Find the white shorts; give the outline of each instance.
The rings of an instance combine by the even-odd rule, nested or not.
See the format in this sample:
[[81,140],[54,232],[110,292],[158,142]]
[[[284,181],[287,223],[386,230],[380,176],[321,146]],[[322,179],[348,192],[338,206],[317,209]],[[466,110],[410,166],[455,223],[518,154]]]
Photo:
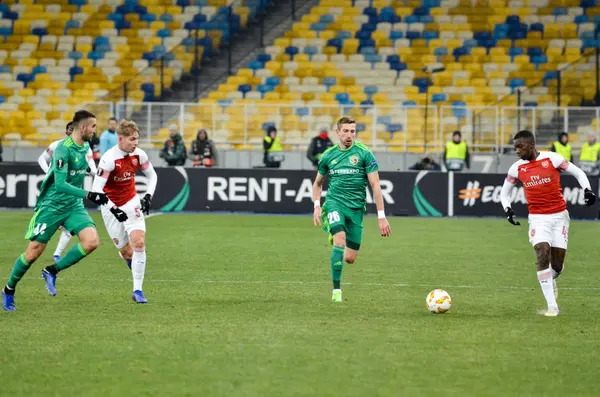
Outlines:
[[128,218],[125,222],[120,223],[111,212],[108,206],[102,206],[101,210],[104,223],[108,233],[116,247],[120,249],[129,243],[129,236],[134,230],[146,231],[144,216],[141,210],[141,203],[139,198],[136,194],[136,196],[119,208],[125,212]]
[[552,247],[566,249],[568,244],[568,235],[570,223],[570,219],[568,211],[566,210],[562,212],[554,214],[530,214],[528,218],[529,222],[529,241],[534,246],[539,243],[546,242]]

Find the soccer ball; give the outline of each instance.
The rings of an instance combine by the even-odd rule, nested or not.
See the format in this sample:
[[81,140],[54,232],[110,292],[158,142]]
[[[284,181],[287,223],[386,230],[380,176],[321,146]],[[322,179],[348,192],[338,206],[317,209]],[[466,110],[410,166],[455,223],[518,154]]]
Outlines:
[[426,306],[428,310],[435,314],[440,314],[445,313],[451,308],[452,304],[452,300],[450,296],[447,291],[440,289],[434,289],[427,295],[426,300]]

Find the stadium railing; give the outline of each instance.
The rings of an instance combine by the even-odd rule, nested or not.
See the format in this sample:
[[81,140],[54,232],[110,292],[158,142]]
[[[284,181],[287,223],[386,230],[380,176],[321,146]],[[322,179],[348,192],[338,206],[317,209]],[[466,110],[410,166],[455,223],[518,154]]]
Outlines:
[[[600,107],[538,107],[490,106],[484,107],[428,106],[377,106],[312,104],[194,103],[130,102],[91,102],[81,106],[98,115],[99,133],[105,129],[109,116],[134,119],[140,127],[141,141],[146,144],[161,145],[168,137],[168,126],[176,124],[185,141],[194,140],[198,129],[205,128],[215,143],[241,150],[257,149],[261,147],[267,126],[273,125],[277,128],[285,150],[304,150],[311,138],[317,135],[321,128],[326,127],[330,130],[332,139],[336,121],[343,116],[349,116],[357,121],[358,139],[376,150],[384,151],[425,153],[442,151],[454,131],[461,131],[464,140],[476,151],[499,152],[511,150],[511,137],[520,129],[529,129],[537,135],[542,147],[556,139],[557,134],[564,131],[569,133],[571,143],[577,150],[590,134],[600,134]],[[46,144],[45,136],[41,135],[22,144]],[[3,144],[10,145],[17,142],[4,139]],[[556,114],[561,114],[560,123],[556,122]]]
[[[168,126],[175,122],[185,140],[193,140],[199,127],[207,129],[214,142],[231,145],[238,149],[251,149],[260,146],[268,125],[275,125],[283,142],[290,149],[302,149],[324,126],[333,131],[336,120],[343,116],[353,117],[357,122],[358,138],[375,149],[402,152],[441,152],[455,130],[461,131],[463,138],[474,150],[500,152],[512,148],[511,137],[521,129],[531,129],[543,145],[555,139],[558,133],[565,131],[569,133],[572,145],[577,148],[585,141],[587,134],[600,134],[600,107],[567,107],[463,106],[387,106],[284,104],[279,103],[267,104],[142,103],[120,102],[115,107],[117,118],[125,117],[124,111],[140,125],[142,141],[157,143],[164,142],[168,135]],[[555,122],[557,113],[561,115],[560,123]]]

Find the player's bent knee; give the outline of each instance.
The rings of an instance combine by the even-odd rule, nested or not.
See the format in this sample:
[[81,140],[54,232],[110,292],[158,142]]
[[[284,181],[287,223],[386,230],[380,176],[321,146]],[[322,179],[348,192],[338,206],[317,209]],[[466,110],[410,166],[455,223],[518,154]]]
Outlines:
[[340,231],[333,236],[334,245],[337,246],[341,247],[345,246],[346,240],[346,234],[344,231]]
[[80,242],[83,249],[88,254],[95,250],[100,244],[99,237],[97,232],[95,228],[89,227],[79,233]]
[[87,253],[89,254],[90,253],[99,247],[100,243],[98,237],[94,239],[86,240],[81,242],[83,250]]
[[143,251],[145,248],[145,233],[142,231],[136,230],[131,233],[130,239],[130,243],[133,248],[133,250],[138,251]]
[[544,243],[535,244],[534,248],[536,253],[537,261],[538,266],[540,269],[548,267],[550,263],[550,256],[551,250],[549,244],[544,242]]
[[30,264],[34,262],[40,257],[44,250],[46,246],[46,244],[35,241],[31,241],[28,246],[25,253],[24,254],[25,260]]

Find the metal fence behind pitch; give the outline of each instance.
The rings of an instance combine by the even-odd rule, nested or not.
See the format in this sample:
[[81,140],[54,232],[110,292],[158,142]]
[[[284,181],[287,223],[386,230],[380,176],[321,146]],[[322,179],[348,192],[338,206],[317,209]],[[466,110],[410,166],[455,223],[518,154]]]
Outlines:
[[564,131],[569,133],[571,142],[576,147],[585,141],[588,134],[600,134],[600,107],[493,107],[411,106],[310,105],[301,102],[288,104],[260,104],[256,103],[232,104],[129,102],[97,102],[85,104],[85,108],[95,113],[98,118],[98,131],[104,131],[109,117],[113,115],[119,119],[131,118],[139,124],[142,142],[159,144],[168,139],[168,127],[174,123],[185,140],[193,140],[200,128],[206,129],[211,139],[222,145],[229,145],[239,149],[261,147],[267,126],[274,125],[277,129],[284,145],[289,148],[304,148],[313,137],[324,127],[333,133],[337,120],[343,116],[352,117],[357,123],[357,138],[374,149],[402,152],[441,152],[454,131],[461,131],[463,138],[472,149],[483,151],[504,151],[511,146],[511,138],[519,130],[528,129],[535,133],[542,146],[556,139],[557,134]]

